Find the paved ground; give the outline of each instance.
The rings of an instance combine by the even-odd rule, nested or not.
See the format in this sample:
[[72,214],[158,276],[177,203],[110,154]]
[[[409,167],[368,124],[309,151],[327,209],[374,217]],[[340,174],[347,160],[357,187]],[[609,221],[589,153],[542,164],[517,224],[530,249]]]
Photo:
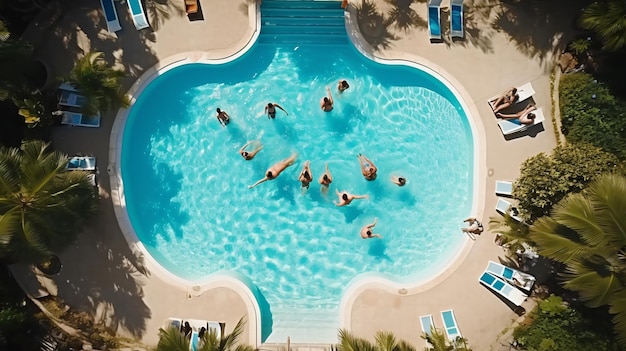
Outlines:
[[[426,7],[424,0],[395,1],[395,7],[383,0],[365,1],[351,0],[348,23],[357,19],[360,23],[348,27],[348,31],[370,43],[363,48],[376,56],[387,58],[410,58],[427,64],[459,88],[472,115],[477,133],[484,140],[480,151],[484,156],[479,171],[479,187],[486,195],[478,201],[477,216],[487,222],[489,216],[495,216],[495,179],[516,179],[522,160],[541,152],[549,152],[556,144],[551,118],[550,75],[556,55],[574,16],[568,8],[558,7],[559,19],[551,17],[559,5],[534,2],[524,5],[506,5],[496,0],[466,1],[466,40],[430,43],[425,23]],[[135,337],[148,344],[156,344],[158,327],[170,316],[226,321],[228,331],[241,316],[247,316],[246,302],[229,288],[216,288],[200,294],[152,270],[137,253],[130,250],[119,228],[113,210],[109,180],[105,170],[109,160],[109,138],[115,115],[109,111],[103,115],[102,128],[57,128],[53,135],[54,146],[69,154],[86,154],[97,156],[100,171],[101,213],[77,243],[61,255],[64,265],[62,272],[52,279],[37,276],[26,267],[16,267],[26,278],[21,281],[34,291],[36,278],[54,295],[58,295],[72,307],[85,310],[100,316],[121,334]],[[182,7],[146,2],[152,29],[135,31],[126,4],[116,4],[123,30],[115,35],[108,34],[97,0],[75,1],[49,10],[24,36],[37,46],[37,53],[51,65],[57,75],[67,74],[77,57],[90,50],[104,51],[108,61],[130,73],[125,85],[130,86],[138,76],[167,57],[185,52],[205,51],[212,57],[226,57],[243,48],[254,35],[254,12],[249,12],[250,0],[204,0],[203,20],[189,21]],[[362,289],[348,304],[347,327],[359,336],[371,337],[376,330],[390,330],[420,348],[425,344],[419,337],[419,315],[433,314],[436,327],[443,326],[439,312],[453,307],[462,332],[475,350],[488,350],[501,331],[517,316],[503,303],[476,282],[488,259],[495,259],[503,253],[493,242],[492,234],[486,232],[467,247],[460,260],[444,275],[432,283],[406,295],[377,288]],[[508,141],[503,137],[485,100],[508,87],[532,81],[536,93],[534,99],[538,106],[543,106],[546,116],[543,126]],[[449,19],[444,11],[442,21]],[[252,329],[245,335],[254,336]]]

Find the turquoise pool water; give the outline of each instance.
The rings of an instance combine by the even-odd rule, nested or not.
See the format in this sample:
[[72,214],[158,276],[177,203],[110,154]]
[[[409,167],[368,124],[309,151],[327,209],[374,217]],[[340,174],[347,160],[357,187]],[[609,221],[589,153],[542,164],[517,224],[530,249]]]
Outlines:
[[[133,228],[150,253],[168,270],[188,280],[199,280],[218,271],[233,270],[248,276],[266,298],[275,321],[294,315],[329,313],[335,317],[343,292],[352,279],[363,273],[379,273],[396,282],[409,283],[434,276],[457,253],[465,239],[459,229],[472,207],[473,144],[469,122],[455,96],[437,79],[417,69],[404,66],[387,66],[372,62],[350,47],[334,47],[331,55],[315,46],[294,49],[259,45],[237,60],[222,65],[190,64],[171,69],[154,80],[138,97],[129,114],[123,136],[121,167],[127,209]],[[322,173],[327,162],[334,178],[327,195],[323,194],[317,181],[304,193],[297,179],[305,160],[310,160],[315,181]],[[275,179],[248,190],[248,186],[264,176],[267,167],[297,151],[299,160]],[[366,181],[361,174],[357,154],[367,155],[378,167],[378,180]],[[356,200],[347,207],[335,207],[335,189],[370,195],[368,200]],[[258,139],[266,146],[252,161],[245,161],[237,152],[245,142]],[[327,114],[318,106],[327,86],[331,87],[336,107]],[[360,228],[378,218],[375,230],[383,239],[361,240]],[[276,119],[270,120],[263,112],[268,101],[281,104],[289,114],[278,110]],[[222,127],[214,116],[217,106],[233,117],[228,127]],[[409,178],[406,186],[400,188],[389,181],[392,174]],[[336,92],[338,79],[347,78],[351,87],[341,95]]]

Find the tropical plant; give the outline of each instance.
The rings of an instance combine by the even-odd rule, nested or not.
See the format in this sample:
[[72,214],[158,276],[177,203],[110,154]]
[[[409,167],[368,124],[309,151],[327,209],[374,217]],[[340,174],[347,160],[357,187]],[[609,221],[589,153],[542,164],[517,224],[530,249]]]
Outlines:
[[35,261],[47,257],[70,244],[85,223],[96,213],[97,207],[96,191],[89,181],[88,173],[81,171],[67,171],[66,167],[68,160],[67,156],[57,151],[53,151],[49,144],[39,141],[29,141],[22,144],[21,148],[0,148],[0,257],[12,260],[30,260]]
[[622,345],[626,346],[626,180],[625,176],[610,174],[600,177],[582,192],[570,195],[555,206],[550,216],[538,219],[530,229],[530,236],[536,243],[540,254],[564,264],[566,268],[562,275],[564,287],[569,290],[576,291],[589,307],[609,305],[618,339]]
[[345,329],[340,329],[338,334],[339,338],[338,350],[341,351],[415,351],[415,348],[407,342],[403,340],[397,340],[393,333],[380,331],[375,334],[375,344],[373,344],[367,340],[353,335]]
[[594,31],[599,35],[603,42],[603,49],[610,51],[617,51],[626,46],[626,1],[622,0],[609,0],[601,2],[594,2],[585,8],[580,18],[580,25],[585,29]]
[[211,329],[201,337],[199,351],[254,351],[255,349],[253,346],[245,344],[238,344],[240,337],[243,332],[246,322],[245,318],[241,318],[236,325],[232,332],[229,334],[224,335],[220,337],[214,329]]
[[503,215],[505,216],[494,217],[490,217],[489,224],[489,231],[501,235],[498,239],[498,244],[506,249],[509,257],[519,251],[524,251],[525,249],[524,244],[531,246],[535,246],[529,236],[529,227],[528,225],[513,218],[508,214]]
[[581,55],[589,50],[591,45],[590,40],[584,39],[581,38],[574,41],[569,44],[568,47],[571,50],[577,55]]
[[190,350],[190,340],[177,328],[171,327],[166,329],[160,328],[159,331],[159,341],[156,348],[156,351],[186,351]]
[[87,100],[81,108],[84,114],[94,115],[101,111],[129,106],[129,97],[122,92],[121,80],[127,75],[124,71],[113,69],[104,61],[102,52],[89,52],[76,63],[68,78],[69,83],[77,89]]
[[588,144],[567,144],[554,149],[552,155],[541,153],[526,160],[521,167],[521,174],[514,184],[513,195],[518,201],[518,206],[522,214],[530,223],[538,218],[549,214],[553,206],[571,192],[579,192],[598,176],[605,173],[616,172],[620,171],[618,158],[613,154],[603,151],[599,148]]
[[450,351],[454,350],[454,346],[448,343],[446,336],[444,332],[436,328],[432,327],[430,334],[426,333],[422,333],[421,338],[425,340],[428,344],[424,351]]
[[626,103],[613,96],[607,87],[592,76],[585,73],[576,73],[562,76],[560,83],[559,96],[562,126],[562,131],[569,142],[585,142],[599,147],[618,156],[622,159],[626,159],[626,135],[624,131],[626,127]]

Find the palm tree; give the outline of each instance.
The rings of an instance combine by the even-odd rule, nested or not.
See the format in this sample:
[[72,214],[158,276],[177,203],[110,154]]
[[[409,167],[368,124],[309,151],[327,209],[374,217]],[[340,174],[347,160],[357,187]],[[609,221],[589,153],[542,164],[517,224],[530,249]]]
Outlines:
[[395,336],[390,332],[377,332],[375,336],[375,344],[370,343],[368,340],[354,336],[351,333],[344,329],[339,329],[339,341],[338,350],[341,351],[415,351],[416,349],[407,342],[403,340],[397,341]]
[[450,351],[454,349],[454,346],[449,344],[447,341],[446,336],[442,331],[432,327],[430,334],[422,333],[421,338],[427,341],[428,345],[425,351]]
[[77,89],[81,94],[85,96],[87,101],[82,107],[83,112],[87,114],[93,115],[106,110],[129,106],[129,98],[122,92],[121,81],[126,75],[124,71],[113,69],[102,58],[103,52],[89,52],[75,64],[68,78],[69,83]]
[[507,249],[508,255],[513,254],[519,250],[524,251],[525,249],[523,245],[526,244],[530,246],[534,246],[529,236],[529,229],[528,225],[513,218],[508,213],[503,216],[497,217],[490,217],[489,224],[489,231],[502,235],[501,236],[499,244],[500,245]]
[[537,244],[539,253],[564,264],[566,268],[562,276],[565,288],[576,291],[589,307],[596,307],[608,304],[613,315],[613,321],[618,340],[622,345],[626,345],[626,177],[618,175],[603,175],[581,193],[571,194],[554,207],[550,217],[541,217],[530,229],[530,236]]
[[160,328],[159,331],[159,341],[156,348],[156,351],[190,351],[190,340],[177,328],[171,327],[166,329]]
[[52,150],[49,144],[39,141],[30,141],[22,144],[21,148],[0,148],[0,258],[11,260],[37,260],[48,257],[71,243],[87,220],[95,214],[97,209],[96,191],[89,181],[88,173],[80,171],[66,171],[68,159],[64,154]]
[[240,337],[243,332],[246,322],[245,318],[241,318],[236,325],[232,332],[229,334],[219,337],[214,329],[211,329],[203,335],[200,341],[199,351],[253,351],[255,350],[253,346],[245,344],[236,345],[238,342]]
[[593,30],[600,36],[604,44],[603,49],[610,51],[617,51],[626,46],[626,1],[622,0],[610,0],[602,2],[594,2],[585,8],[580,18],[580,24],[584,29]]

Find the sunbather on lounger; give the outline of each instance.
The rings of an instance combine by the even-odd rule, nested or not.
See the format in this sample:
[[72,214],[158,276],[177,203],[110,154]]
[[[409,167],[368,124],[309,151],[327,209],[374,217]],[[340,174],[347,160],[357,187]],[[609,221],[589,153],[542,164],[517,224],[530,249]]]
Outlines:
[[[257,140],[254,141],[251,141],[247,142],[244,146],[243,145],[239,151],[239,152],[244,159],[247,160],[252,160],[257,153],[263,148],[263,145]],[[250,145],[253,144],[254,142],[257,146],[254,150],[250,152],[244,150]]]
[[504,109],[509,107],[519,99],[519,95],[517,93],[517,88],[511,88],[504,93],[494,101],[491,101],[491,103],[494,113],[497,113]]
[[339,198],[339,202],[336,202],[335,205],[341,207],[341,206],[345,206],[349,204],[355,199],[361,199],[370,197],[367,195],[354,195],[349,193],[345,191],[339,192],[337,189],[336,192]]
[[469,223],[469,227],[462,228],[463,233],[468,233],[480,235],[483,231],[484,229],[482,223],[475,218],[471,217],[466,219],[463,221]]
[[280,173],[293,164],[297,157],[297,153],[294,153],[288,158],[280,161],[269,168],[266,172],[266,176],[255,183],[255,184],[248,186],[248,188],[252,188],[268,180],[272,180],[276,178]]
[[375,234],[372,232],[372,228],[377,224],[377,218],[375,218],[374,222],[370,224],[366,225],[361,228],[360,234],[363,240],[364,239],[370,239],[376,237],[381,238],[383,237],[379,234]]
[[537,109],[535,105],[529,104],[524,110],[517,113],[512,114],[508,114],[496,113],[497,116],[504,119],[518,119],[520,123],[525,124],[533,124],[534,120],[536,116],[535,114],[531,112]]

